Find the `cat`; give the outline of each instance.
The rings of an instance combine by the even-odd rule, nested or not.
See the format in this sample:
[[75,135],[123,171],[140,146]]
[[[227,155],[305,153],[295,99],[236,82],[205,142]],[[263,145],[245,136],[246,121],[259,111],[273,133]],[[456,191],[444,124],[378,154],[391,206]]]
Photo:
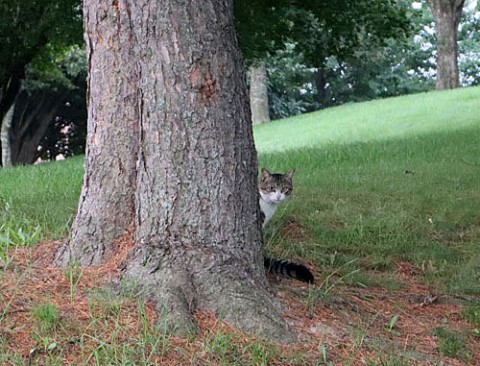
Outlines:
[[[261,168],[261,178],[258,183],[258,187],[260,195],[260,218],[263,229],[272,217],[279,205],[287,199],[291,194],[293,190],[293,182],[292,178],[295,170],[291,168],[286,174],[270,173],[266,168]],[[264,265],[267,270],[272,273],[281,274],[305,282],[310,283],[314,283],[314,277],[310,271],[303,265],[290,262],[286,260],[280,260],[264,256]]]
[[261,172],[262,179],[258,182],[258,186],[260,195],[260,205],[262,224],[262,230],[270,220],[275,212],[279,204],[286,200],[292,192],[293,188],[293,183],[292,178],[294,173],[294,169],[289,170],[286,174],[271,173],[266,169],[262,167]]

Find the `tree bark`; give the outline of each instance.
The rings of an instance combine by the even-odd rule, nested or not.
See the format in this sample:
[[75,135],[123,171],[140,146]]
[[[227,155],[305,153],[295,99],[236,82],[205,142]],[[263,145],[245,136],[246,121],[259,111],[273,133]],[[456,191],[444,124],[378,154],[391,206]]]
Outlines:
[[116,252],[115,240],[126,233],[133,232],[134,246],[122,268],[122,280],[134,283],[156,302],[166,328],[183,335],[196,327],[192,313],[194,309],[208,309],[247,332],[283,341],[291,339],[286,324],[279,315],[279,307],[270,294],[264,273],[256,182],[257,166],[244,72],[235,36],[232,1],[209,0],[201,1],[115,1],[108,4],[99,0],[88,0],[83,3],[89,66],[89,103],[87,153],[83,190],[69,243],[58,251],[56,261],[63,265],[76,261],[84,265],[99,264]]
[[270,120],[268,97],[267,75],[266,70],[265,63],[261,62],[250,67],[250,96],[251,114],[253,125],[271,121]]
[[450,89],[459,87],[458,50],[457,38],[459,21],[460,23],[464,2],[464,0],[427,0],[427,3],[431,10],[434,18],[437,43],[437,65],[436,88],[438,90]]

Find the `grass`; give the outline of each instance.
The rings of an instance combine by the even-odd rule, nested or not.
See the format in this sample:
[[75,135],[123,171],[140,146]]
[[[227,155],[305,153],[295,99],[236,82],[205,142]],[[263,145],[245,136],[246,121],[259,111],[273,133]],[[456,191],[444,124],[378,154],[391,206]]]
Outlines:
[[480,240],[480,229],[478,219],[478,183],[480,167],[477,163],[479,148],[480,127],[446,132],[435,132],[415,138],[405,138],[289,151],[284,153],[264,154],[261,160],[262,166],[276,165],[277,171],[296,166],[294,197],[282,213],[276,216],[277,222],[273,227],[285,226],[290,221],[298,222],[307,233],[301,246],[295,245],[290,239],[283,242],[287,255],[314,258],[314,262],[331,269],[330,256],[336,255],[335,264],[340,265],[358,257],[358,265],[366,269],[383,271],[391,269],[395,261],[408,261],[420,266],[430,263],[430,271],[425,274],[425,280],[452,292],[480,293],[479,271],[480,257],[477,244]]
[[[405,298],[397,297],[390,303],[391,313],[383,315],[386,300],[381,293],[400,294],[420,288],[431,293],[478,297],[480,293],[480,231],[478,187],[480,172],[480,118],[478,114],[479,87],[445,92],[422,94],[343,106],[255,127],[256,146],[259,152],[259,164],[276,173],[296,167],[293,195],[289,202],[279,209],[265,231],[266,250],[277,256],[306,263],[315,269],[318,283],[297,301],[309,319],[317,319],[321,310],[329,314],[323,321],[344,313],[356,321],[347,322],[352,346],[350,351],[330,347],[331,337],[315,339],[317,364],[333,364],[340,351],[349,353],[348,364],[355,365],[358,353],[374,354],[376,350],[385,353],[377,358],[364,355],[364,364],[408,365],[405,355],[409,334],[405,324],[410,320],[414,327],[417,320],[398,305]],[[187,364],[201,364],[206,360],[212,364],[310,364],[312,357],[300,352],[286,353],[276,346],[256,340],[246,340],[229,329],[211,325],[200,340],[178,341],[161,335],[147,322],[144,309],[132,299],[100,298],[98,294],[86,294],[84,282],[88,281],[89,273],[71,267],[57,275],[64,285],[68,306],[73,307],[87,300],[88,306],[82,311],[89,314],[82,326],[67,317],[56,317],[31,311],[30,316],[43,331],[36,346],[52,364],[61,364],[69,341],[75,339],[81,360],[96,364],[156,364],[151,360],[166,360],[176,355]],[[19,268],[12,256],[12,248],[35,247],[35,243],[65,238],[76,209],[82,183],[83,157],[63,161],[0,171],[0,280]],[[437,355],[456,357],[460,352],[469,353],[472,347],[469,342],[478,330],[478,303],[473,303],[450,321],[462,321],[473,326],[471,336],[464,332],[459,338],[443,324],[441,330],[426,335],[438,339]],[[2,325],[14,323],[8,315],[15,311],[15,300],[22,292],[18,273],[16,287],[11,296],[0,294],[0,299],[9,305],[0,312]],[[7,350],[0,331],[0,361],[18,363],[21,358]],[[352,292],[365,303],[355,303],[355,312],[349,311]],[[411,268],[408,280],[399,276],[399,268]],[[406,342],[403,348],[388,348],[391,342]],[[377,339],[381,334],[382,346],[376,346],[366,340]],[[362,313],[362,306],[376,306],[375,311]],[[49,304],[47,296],[36,303]]]
[[418,94],[354,104],[350,104],[274,122],[274,127],[270,124],[255,126],[255,138],[257,149],[260,153],[282,152],[286,150],[363,142],[378,141],[429,134],[433,131],[439,132],[478,126],[478,112],[475,103],[479,95],[478,87],[460,90],[431,93]]
[[8,223],[9,228],[15,231],[21,228],[28,234],[34,233],[37,227],[41,232],[40,240],[58,239],[64,236],[68,229],[77,207],[82,182],[83,170],[83,157],[75,157],[64,161],[47,163],[33,166],[16,167],[12,169],[0,169],[0,223],[4,222]]

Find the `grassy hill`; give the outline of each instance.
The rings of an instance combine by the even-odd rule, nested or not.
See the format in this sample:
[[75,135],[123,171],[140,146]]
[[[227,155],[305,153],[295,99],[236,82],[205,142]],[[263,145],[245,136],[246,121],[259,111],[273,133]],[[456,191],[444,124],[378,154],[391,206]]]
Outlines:
[[[291,349],[287,352],[255,340],[241,341],[239,336],[222,328],[204,335],[196,342],[179,343],[171,338],[155,338],[155,348],[145,337],[154,337],[154,330],[142,328],[133,348],[143,345],[156,353],[161,343],[163,365],[174,355],[182,354],[190,361],[194,359],[192,352],[199,352],[205,357],[186,364],[302,364],[362,364],[377,365],[437,364],[446,360],[452,364],[475,364],[480,361],[480,118],[479,110],[480,87],[414,95],[342,106],[258,126],[254,130],[260,165],[276,173],[295,167],[293,197],[278,212],[265,231],[266,251],[276,256],[305,263],[316,272],[317,283],[311,289],[279,290],[292,313],[302,318],[303,330],[309,337],[301,349]],[[47,248],[45,242],[65,237],[76,208],[81,186],[83,157],[64,161],[0,171],[0,260],[0,279],[8,283],[10,267],[4,263],[15,263],[16,247]],[[117,319],[104,335],[95,325],[89,328],[101,347],[106,361],[119,364],[118,354],[134,363],[141,362],[111,338],[122,325],[119,319],[122,311],[145,312],[143,308],[132,309],[132,304],[103,298],[101,308],[119,306]],[[39,343],[51,344],[68,341],[69,333],[59,340],[48,329],[33,328]],[[5,307],[0,309],[0,328],[15,321],[8,316],[17,293],[6,295]],[[0,332],[0,361],[11,362],[12,351],[2,340],[5,336]],[[91,358],[96,348],[82,338],[82,352]],[[76,269],[69,272],[71,305],[73,305]],[[61,364],[63,354],[52,352],[52,359]],[[318,320],[330,327],[319,331]],[[31,310],[30,322],[40,316]]]
[[255,131],[256,147],[260,154],[310,147],[316,147],[349,143],[378,141],[406,137],[413,137],[434,132],[444,132],[478,126],[479,122],[477,103],[480,92],[478,88],[469,88],[460,90],[418,94],[354,104],[345,105],[278,121],[272,123],[256,126]]

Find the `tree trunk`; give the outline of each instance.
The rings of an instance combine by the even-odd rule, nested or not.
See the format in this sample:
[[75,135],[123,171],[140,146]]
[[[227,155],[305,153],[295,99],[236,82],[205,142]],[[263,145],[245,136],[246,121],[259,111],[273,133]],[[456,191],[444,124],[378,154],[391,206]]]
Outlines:
[[262,62],[250,67],[250,95],[251,115],[253,124],[259,124],[270,121],[268,98],[267,76],[265,64]]
[[12,104],[10,108],[3,117],[2,120],[0,135],[1,148],[2,152],[1,158],[2,166],[5,168],[12,166],[11,147],[10,138],[10,134],[15,104]]
[[457,88],[459,85],[458,52],[457,36],[458,32],[458,26],[461,18],[464,0],[426,0],[432,12],[435,22],[435,27],[437,42],[437,65],[436,88],[438,90]]
[[64,265],[75,260],[84,265],[98,264],[115,254],[115,240],[126,233],[133,232],[134,246],[122,268],[122,279],[136,284],[156,302],[167,329],[183,334],[195,328],[192,311],[196,309],[208,309],[242,329],[260,336],[285,341],[289,340],[290,334],[268,289],[263,267],[256,182],[257,164],[247,97],[244,71],[235,37],[232,1],[209,0],[180,2],[172,0],[104,3],[99,0],[88,0],[83,3],[89,66],[89,104],[87,150],[84,182],[78,211],[69,243],[57,252],[57,262]]
[[38,147],[50,124],[54,122],[56,114],[68,95],[68,90],[60,90],[56,91],[48,89],[42,89],[29,92],[25,90],[21,90],[15,101],[15,107],[10,132],[11,159],[13,165],[32,164],[36,159],[38,152]]
[[328,106],[327,99],[327,93],[326,88],[327,84],[326,71],[324,66],[317,67],[315,72],[314,75],[314,79],[317,92],[316,96],[316,100],[317,102],[320,106],[320,108],[325,108]]
[[[3,125],[7,120],[5,118],[8,113],[12,113],[11,118],[13,118],[13,111],[15,99],[19,92],[21,87],[21,81],[20,77],[25,74],[17,70],[18,75],[11,75],[6,81],[1,78],[0,91],[0,121],[2,121],[2,132],[3,133],[3,128],[7,128],[7,126]],[[5,148],[4,148],[2,144],[2,155]],[[3,143],[3,137],[0,142]],[[10,140],[6,143],[10,144]],[[2,160],[3,167],[5,165]],[[10,130],[11,125],[8,128]],[[11,160],[11,154],[10,157]]]

